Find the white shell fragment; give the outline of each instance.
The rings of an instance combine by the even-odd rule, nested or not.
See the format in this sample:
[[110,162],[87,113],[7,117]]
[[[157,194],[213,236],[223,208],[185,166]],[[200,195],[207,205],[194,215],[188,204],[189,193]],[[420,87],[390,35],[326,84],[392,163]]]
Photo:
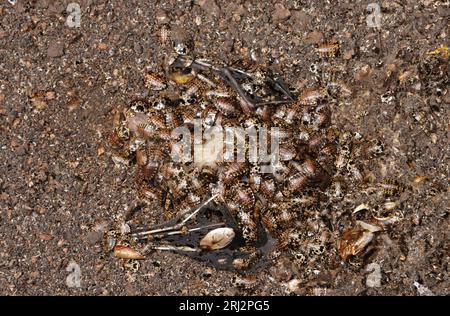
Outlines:
[[371,209],[369,205],[365,204],[361,204],[355,208],[353,212],[353,214],[354,214],[360,211],[365,210],[369,210]]
[[206,234],[200,242],[200,248],[204,250],[216,250],[221,249],[229,245],[232,241],[235,236],[234,229],[226,227],[221,227],[223,228],[218,228],[211,231]]
[[356,221],[357,224],[362,228],[367,231],[371,233],[377,232],[382,230],[382,228],[376,225],[371,224],[361,221]]

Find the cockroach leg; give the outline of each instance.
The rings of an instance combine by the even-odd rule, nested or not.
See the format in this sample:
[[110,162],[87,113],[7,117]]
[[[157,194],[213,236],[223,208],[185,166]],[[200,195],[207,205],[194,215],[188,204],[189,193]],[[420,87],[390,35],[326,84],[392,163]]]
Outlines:
[[240,85],[233,76],[229,68],[225,67],[221,69],[221,73],[227,78],[230,85],[236,92],[251,108],[255,108],[256,104],[251,100],[249,98]]
[[269,76],[266,76],[266,78],[270,85],[272,85],[275,90],[280,92],[284,94],[285,96],[289,98],[290,101],[294,101],[294,98],[292,94],[286,86],[281,80],[277,78],[273,78]]
[[172,251],[192,252],[197,252],[202,251],[199,249],[186,246],[177,246],[167,245],[163,246],[149,245],[150,246],[146,247],[145,251],[153,250]]
[[196,216],[199,211],[205,206],[217,197],[218,195],[216,194],[203,203],[196,209],[190,214],[184,218],[181,222],[175,224],[175,225],[147,230],[133,233],[130,235],[133,237],[141,239],[146,236],[156,235],[163,234],[168,232],[181,230],[185,225],[186,222],[190,219]]

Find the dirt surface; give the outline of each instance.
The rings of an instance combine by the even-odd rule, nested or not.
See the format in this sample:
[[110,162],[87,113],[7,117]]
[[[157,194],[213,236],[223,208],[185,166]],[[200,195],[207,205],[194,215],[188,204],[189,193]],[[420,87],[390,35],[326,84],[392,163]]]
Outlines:
[[[401,295],[450,294],[449,271],[449,125],[448,54],[438,48],[449,44],[449,4],[442,1],[381,1],[381,28],[374,28],[367,25],[368,1],[225,1],[212,0],[180,1],[79,1],[82,16],[80,28],[66,26],[68,1],[2,1],[0,7],[0,292],[4,295],[254,295]],[[134,190],[132,170],[115,168],[106,140],[111,128],[111,113],[131,99],[149,94],[143,84],[145,69],[159,69],[172,42],[184,42],[195,55],[230,63],[244,59],[269,67],[280,74],[290,85],[301,89],[314,81],[309,65],[322,62],[314,49],[318,44],[335,40],[341,46],[336,61],[340,68],[338,76],[352,91],[352,95],[332,105],[332,122],[341,132],[381,141],[383,150],[376,158],[355,160],[362,177],[357,180],[341,175],[343,193],[330,198],[330,203],[312,218],[310,237],[325,236],[325,249],[307,252],[302,260],[292,261],[281,256],[249,281],[235,272],[219,271],[193,259],[169,252],[153,252],[132,279],[126,275],[120,261],[104,254],[102,244],[102,222],[111,225],[128,211],[140,203]],[[371,212],[387,217],[395,213],[399,220],[374,236],[370,246],[353,259],[342,261],[336,246],[343,232],[355,226],[355,220],[372,218]],[[81,287],[68,287],[67,279],[78,264],[81,274]],[[163,28],[170,30],[169,40],[160,35]],[[352,213],[363,202],[367,209]],[[394,192],[380,192],[387,187]]]

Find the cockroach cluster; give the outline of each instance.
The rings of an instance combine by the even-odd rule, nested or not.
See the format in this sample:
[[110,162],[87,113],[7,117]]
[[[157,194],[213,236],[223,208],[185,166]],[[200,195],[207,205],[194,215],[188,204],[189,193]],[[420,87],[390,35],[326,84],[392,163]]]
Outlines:
[[[120,249],[114,249],[117,257],[140,260],[150,250],[156,249],[177,251],[214,261],[216,266],[244,269],[264,255],[275,255],[282,250],[299,248],[299,231],[305,216],[304,209],[317,207],[325,196],[324,191],[331,183],[336,167],[336,148],[338,133],[332,124],[330,98],[348,95],[348,89],[343,83],[312,87],[299,92],[289,88],[284,81],[267,70],[254,66],[244,70],[235,65],[231,66],[217,64],[183,54],[179,54],[172,58],[160,73],[154,72],[145,74],[145,85],[150,91],[148,98],[136,99],[114,117],[115,126],[110,143],[114,150],[113,161],[118,164],[133,165],[138,189],[141,198],[147,201],[151,209],[163,210],[167,221],[155,227],[134,227],[124,234],[121,243],[116,235],[108,244],[111,250],[118,241]],[[194,137],[194,122],[200,120],[204,130],[220,127],[265,129],[269,131],[269,146],[273,135],[279,142],[279,162],[269,162],[272,172],[268,173],[261,172],[261,161],[237,161],[237,153],[231,153],[235,157],[215,161],[173,160],[181,136],[172,132],[180,126],[191,133],[194,148],[200,141]],[[334,56],[338,48],[337,43],[318,47],[317,52],[326,57]],[[250,147],[246,145],[243,156],[248,157]],[[200,144],[205,146],[208,140],[201,139]],[[225,154],[222,150],[219,154],[223,159]]]

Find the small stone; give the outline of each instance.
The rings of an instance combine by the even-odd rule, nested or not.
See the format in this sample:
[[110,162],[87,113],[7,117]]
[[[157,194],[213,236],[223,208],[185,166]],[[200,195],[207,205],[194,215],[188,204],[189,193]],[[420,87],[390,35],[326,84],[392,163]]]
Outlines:
[[58,42],[56,43],[52,43],[48,46],[47,53],[48,56],[54,58],[60,57],[64,55],[64,46],[62,43]]
[[99,147],[97,150],[97,156],[102,156],[105,152],[105,148],[103,147]]
[[308,14],[302,11],[293,11],[290,20],[294,22],[293,23],[294,31],[301,32],[305,31],[307,28],[311,18]]
[[47,102],[46,101],[43,97],[39,96],[35,96],[37,97],[33,97],[31,100],[33,108],[38,111],[41,111],[47,108],[48,106]]
[[369,77],[372,71],[369,65],[364,65],[364,66],[360,68],[360,69],[356,71],[355,76],[355,80],[357,81],[361,81]]
[[354,56],[355,52],[355,50],[353,49],[348,49],[350,50],[346,50],[343,54],[343,58],[344,60],[348,60],[352,58]]
[[71,99],[66,105],[67,109],[68,107],[69,112],[72,112],[77,109],[81,106],[81,101],[78,99]]
[[45,93],[45,98],[48,100],[52,100],[56,98],[56,93],[53,91],[49,91]]
[[169,19],[165,10],[161,9],[157,9],[155,16],[158,23],[162,23],[163,24],[169,22]]
[[37,271],[33,271],[35,272],[32,272],[28,275],[30,275],[30,278],[34,279],[38,277],[39,276],[39,272]]
[[220,13],[220,8],[217,4],[215,0],[198,0],[197,3],[205,12],[213,16],[218,16]]
[[290,10],[286,9],[282,4],[278,3],[276,4],[275,5],[275,9],[272,15],[272,17],[273,21],[277,23],[282,22],[288,19],[291,15],[291,14]]
[[49,234],[46,234],[42,233],[38,235],[38,238],[42,241],[49,241],[53,239],[53,236]]
[[323,33],[317,31],[313,31],[313,32],[308,33],[307,37],[306,35],[305,42],[308,44],[318,44],[322,42],[324,37],[323,38]]
[[100,43],[99,42],[98,47],[100,50],[104,50],[108,49],[108,44],[104,43]]
[[93,245],[100,241],[103,237],[103,232],[99,231],[90,231],[86,236],[86,240],[87,240],[89,244]]
[[143,50],[142,45],[140,43],[136,42],[135,41],[134,46],[133,48],[135,53],[139,55],[142,54]]
[[41,206],[39,206],[35,208],[35,212],[40,215],[43,215],[47,213],[47,209]]

